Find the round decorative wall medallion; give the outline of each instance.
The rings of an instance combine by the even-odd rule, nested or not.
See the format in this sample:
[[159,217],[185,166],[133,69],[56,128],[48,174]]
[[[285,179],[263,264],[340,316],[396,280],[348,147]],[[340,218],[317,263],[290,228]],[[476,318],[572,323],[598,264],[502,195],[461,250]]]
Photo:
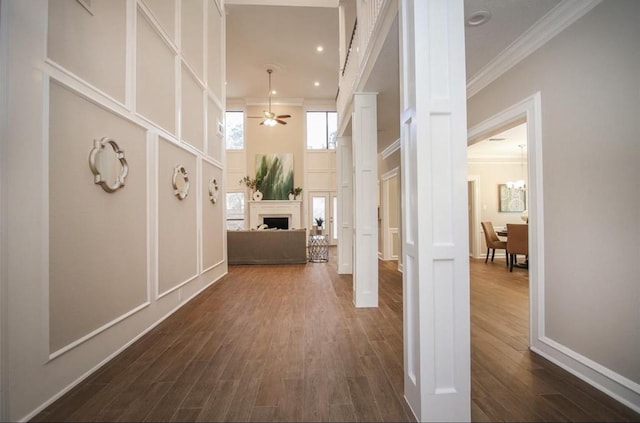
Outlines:
[[208,189],[209,191],[209,195],[210,201],[214,204],[216,204],[218,197],[219,193],[219,189],[218,184],[216,178],[211,178]]
[[177,165],[174,169],[172,180],[172,184],[174,189],[174,193],[179,200],[182,200],[186,198],[189,192],[190,183],[188,174],[185,168],[181,165]]
[[[112,139],[104,137],[99,140],[94,140],[94,145],[90,152],[89,159],[89,166],[94,176],[94,183],[100,185],[107,193],[112,193],[125,186],[125,179],[128,173],[129,168],[124,155],[124,151],[120,149],[117,143]],[[121,168],[118,174],[115,169],[119,166]],[[111,146],[111,150],[107,149],[107,145]]]

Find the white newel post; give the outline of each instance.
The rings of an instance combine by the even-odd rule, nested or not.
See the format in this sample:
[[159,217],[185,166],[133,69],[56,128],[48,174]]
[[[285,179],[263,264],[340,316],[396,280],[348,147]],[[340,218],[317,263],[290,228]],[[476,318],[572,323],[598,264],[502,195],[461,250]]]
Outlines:
[[377,198],[377,93],[355,93],[353,103],[352,134],[353,176],[353,212],[354,238],[353,277],[354,303],[356,307],[378,307],[378,247]]
[[339,137],[337,141],[337,176],[338,214],[337,219],[339,232],[338,237],[337,253],[338,261],[338,274],[353,274],[353,171],[352,148],[352,141],[351,137]]
[[466,160],[466,110],[463,0],[402,0],[400,12],[401,112],[403,256],[405,398],[419,421],[470,421],[470,338]]

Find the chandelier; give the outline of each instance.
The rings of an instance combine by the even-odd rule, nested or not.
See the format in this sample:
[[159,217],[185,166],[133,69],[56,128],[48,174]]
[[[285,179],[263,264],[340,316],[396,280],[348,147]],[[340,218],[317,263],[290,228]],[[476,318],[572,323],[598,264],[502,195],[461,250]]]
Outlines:
[[524,178],[524,149],[527,145],[521,144],[517,146],[521,149],[521,159],[520,163],[521,167],[521,178],[517,180],[513,181],[507,181],[506,184],[507,188],[511,189],[522,190],[522,191],[526,190],[526,184]]

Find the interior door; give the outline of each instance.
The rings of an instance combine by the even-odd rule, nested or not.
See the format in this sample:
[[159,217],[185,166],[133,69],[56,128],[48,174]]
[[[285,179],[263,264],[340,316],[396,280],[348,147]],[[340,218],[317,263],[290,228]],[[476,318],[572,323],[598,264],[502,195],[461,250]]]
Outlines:
[[337,192],[317,191],[310,192],[309,222],[311,227],[315,225],[315,218],[322,218],[324,222],[323,225],[324,233],[329,235],[330,245],[336,245],[337,241],[337,236],[338,230],[336,216],[337,218]]

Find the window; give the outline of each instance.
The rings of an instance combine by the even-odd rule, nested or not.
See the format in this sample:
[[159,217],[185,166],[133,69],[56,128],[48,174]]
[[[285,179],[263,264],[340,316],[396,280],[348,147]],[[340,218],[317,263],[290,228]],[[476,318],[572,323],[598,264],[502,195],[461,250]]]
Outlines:
[[227,150],[240,150],[244,148],[244,112],[240,111],[229,111],[225,114],[226,127],[225,125],[226,134],[225,138]]
[[336,149],[337,127],[337,112],[320,112],[314,111],[312,112],[307,112],[306,124],[307,140],[307,149]]
[[245,194],[242,192],[228,192],[226,195],[227,226],[227,230],[240,230],[245,228],[245,215],[244,211],[245,207]]

